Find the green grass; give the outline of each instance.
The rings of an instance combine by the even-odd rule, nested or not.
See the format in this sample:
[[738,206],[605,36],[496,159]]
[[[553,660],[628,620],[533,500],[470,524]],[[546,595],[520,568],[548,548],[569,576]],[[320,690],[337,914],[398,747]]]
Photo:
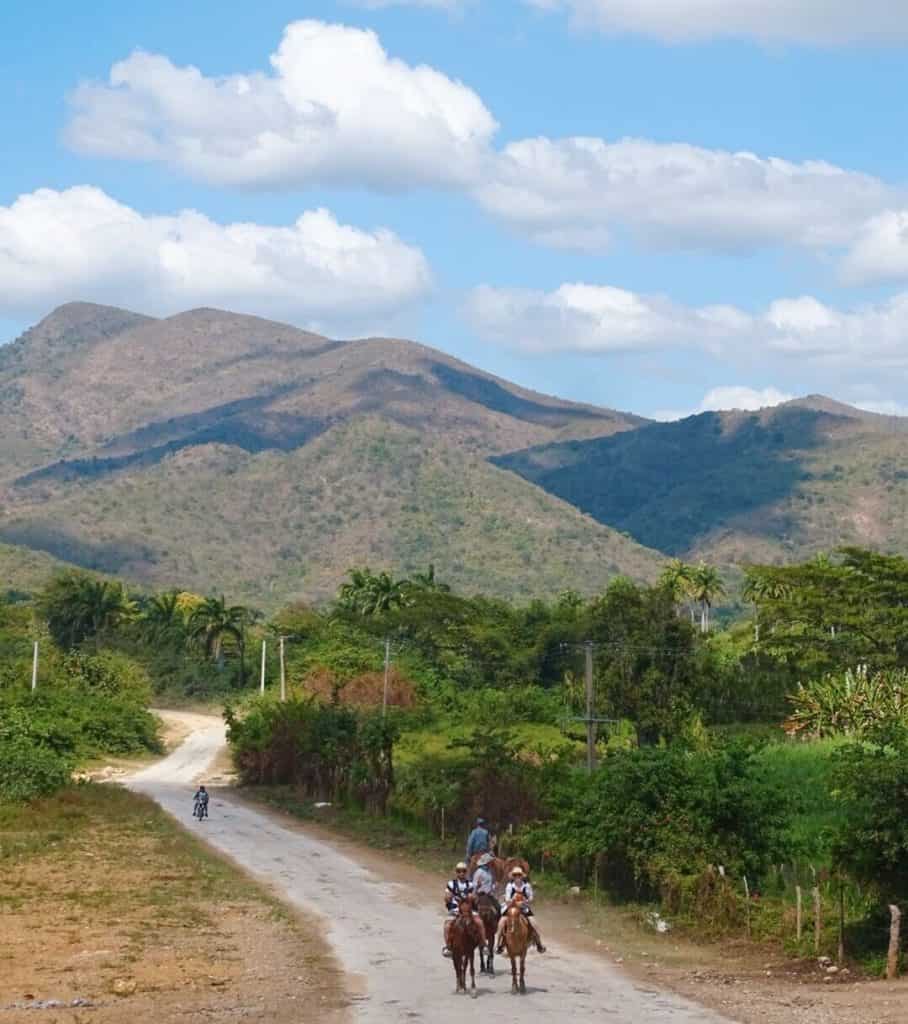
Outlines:
[[832,793],[831,776],[834,752],[842,745],[843,740],[823,740],[810,743],[782,742],[767,745],[758,756],[767,781],[794,795],[798,802],[798,813],[793,820],[791,830],[799,859],[818,870],[829,865],[828,833],[840,820],[841,812]]

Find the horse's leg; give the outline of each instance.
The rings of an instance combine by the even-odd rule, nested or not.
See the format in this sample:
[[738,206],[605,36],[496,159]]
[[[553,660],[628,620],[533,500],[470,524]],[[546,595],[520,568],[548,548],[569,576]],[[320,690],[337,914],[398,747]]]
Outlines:
[[508,953],[511,962],[512,978],[512,994],[517,994],[519,990],[518,984],[517,965],[515,956],[508,949]]
[[525,973],[525,967],[526,953],[525,950],[520,959],[520,994],[526,994]]
[[494,953],[495,941],[494,937],[488,942],[487,957],[487,970],[490,977],[495,977],[494,960]]
[[469,963],[471,986],[471,990],[470,994],[474,998],[477,996],[475,980],[475,949],[469,953]]
[[486,958],[485,945],[484,943],[479,946],[480,958],[480,974],[486,973]]

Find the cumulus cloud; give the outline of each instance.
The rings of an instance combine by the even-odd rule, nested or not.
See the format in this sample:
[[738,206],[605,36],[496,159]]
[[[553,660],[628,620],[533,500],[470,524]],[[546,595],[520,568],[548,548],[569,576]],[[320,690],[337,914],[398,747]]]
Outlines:
[[559,139],[541,137],[510,143],[499,155],[476,195],[483,208],[517,231],[547,245],[592,249],[604,247],[615,228],[624,227],[647,242],[664,246],[734,248],[781,244],[821,248],[849,244],[866,220],[890,203],[897,192],[876,178],[817,161],[798,163],[753,154],[631,139],[608,142],[598,138],[579,137]]
[[639,34],[670,42],[685,42],[724,38],[749,38],[764,42],[787,42],[814,45],[832,45],[870,42],[890,44],[908,41],[908,8],[894,0],[866,0],[859,4],[850,0],[756,0],[525,0],[529,5],[544,10],[561,10],[569,12],[575,25],[611,34]]
[[713,388],[706,392],[702,400],[694,408],[685,410],[658,410],[651,414],[653,419],[665,421],[677,420],[708,411],[737,410],[756,411],[792,400],[795,396],[773,387],[759,389],[741,385],[726,385]]
[[72,114],[66,133],[71,146],[84,153],[165,163],[202,180],[224,185],[276,188],[321,184],[345,184],[387,189],[424,185],[456,187],[475,180],[498,125],[477,94],[466,86],[425,65],[411,66],[388,55],[374,32],[305,19],[289,24],[271,61],[272,72],[209,77],[193,66],[177,66],[165,56],[138,52],[112,66],[108,82],[82,83],[70,98]]
[[887,416],[908,417],[908,405],[899,401],[888,399],[880,399],[878,400],[871,400],[857,401],[853,403],[856,408],[869,412]]
[[908,209],[890,209],[868,219],[859,232],[842,265],[842,277],[848,284],[861,284],[900,281],[908,280]]
[[310,324],[350,322],[365,318],[391,316],[426,293],[432,280],[424,254],[387,230],[365,231],[341,224],[325,209],[306,211],[290,226],[269,226],[252,223],[220,224],[189,209],[170,216],[145,216],[94,187],[82,186],[62,191],[43,189],[19,197],[12,205],[0,208],[0,314],[17,315],[44,312],[53,304],[76,298],[103,303],[116,303],[165,314],[204,304],[278,316]]
[[846,311],[837,310],[809,296],[777,300],[757,315],[730,305],[690,307],[661,296],[650,296],[612,287],[577,283],[564,285],[550,292],[480,286],[469,295],[464,313],[483,336],[531,353],[576,352],[599,354],[678,348],[699,349],[730,360],[770,356],[818,360],[832,366],[865,368],[871,359],[876,368],[908,368],[908,293],[900,293],[883,302]]

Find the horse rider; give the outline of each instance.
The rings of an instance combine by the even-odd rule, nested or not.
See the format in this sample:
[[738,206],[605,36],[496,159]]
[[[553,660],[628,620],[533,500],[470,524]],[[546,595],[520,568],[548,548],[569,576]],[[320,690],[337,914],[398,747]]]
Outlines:
[[491,837],[487,822],[484,818],[480,817],[476,819],[475,826],[468,837],[465,860],[469,863],[472,857],[477,854],[490,853],[492,844]]
[[[443,956],[450,957],[449,939],[451,926],[458,914],[461,901],[466,897],[475,895],[475,887],[468,877],[468,868],[466,863],[460,861],[455,868],[455,876],[447,882],[444,894],[444,904],[449,916],[444,925],[444,939]],[[479,934],[484,934],[484,927],[480,917],[474,910],[473,915],[474,923],[478,926]]]
[[472,879],[476,895],[486,894],[490,897],[499,916],[502,910],[495,894],[496,882],[490,866],[494,859],[492,853],[484,853],[480,858]]
[[[532,885],[525,876],[523,869],[519,866],[515,866],[510,873],[510,878],[505,888],[504,901],[505,907],[509,906],[516,896],[521,896],[520,909],[526,917],[530,932],[531,941],[535,943],[538,952],[545,953],[547,948],[542,944],[540,932],[532,919],[533,915],[532,907],[533,893]],[[497,936],[497,950],[499,954],[504,952],[504,929],[507,917],[503,916],[499,924]]]

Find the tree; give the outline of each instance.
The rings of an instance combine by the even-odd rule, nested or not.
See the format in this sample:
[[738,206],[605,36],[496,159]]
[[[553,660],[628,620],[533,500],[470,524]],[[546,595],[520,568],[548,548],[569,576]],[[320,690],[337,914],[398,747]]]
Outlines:
[[694,567],[690,566],[679,559],[673,559],[664,568],[659,578],[659,585],[671,594],[673,601],[679,605],[686,603],[689,611],[691,622],[695,622],[693,605],[689,602],[692,596]]
[[701,633],[708,633],[710,626],[710,610],[716,599],[725,593],[725,586],[717,569],[702,561],[690,571],[690,593],[694,600],[701,605]]
[[60,573],[48,585],[37,601],[39,612],[46,620],[52,636],[62,648],[70,649],[88,640],[95,640],[96,647],[103,635],[110,633],[136,616],[138,607],[128,596],[122,584],[116,581],[106,581],[78,571]]
[[408,579],[394,580],[389,573],[383,571],[377,574],[372,573],[369,568],[350,570],[348,582],[341,585],[338,592],[338,605],[343,609],[365,617],[381,616],[393,610],[401,608],[410,602],[409,592],[413,586]]
[[450,586],[437,580],[434,564],[430,563],[425,573],[416,573],[410,582],[413,589],[425,591],[434,591],[446,593],[450,592]]
[[223,663],[224,640],[230,638],[235,642],[240,659],[240,674],[241,686],[245,679],[245,629],[250,619],[250,614],[247,608],[239,605],[227,606],[223,594],[220,598],[208,597],[193,612],[189,620],[189,633],[191,638],[203,641],[206,657],[213,657],[220,667]]
[[173,590],[152,596],[143,606],[140,622],[143,635],[149,642],[160,642],[164,640],[177,640],[185,629],[186,621],[180,602],[180,592]]

